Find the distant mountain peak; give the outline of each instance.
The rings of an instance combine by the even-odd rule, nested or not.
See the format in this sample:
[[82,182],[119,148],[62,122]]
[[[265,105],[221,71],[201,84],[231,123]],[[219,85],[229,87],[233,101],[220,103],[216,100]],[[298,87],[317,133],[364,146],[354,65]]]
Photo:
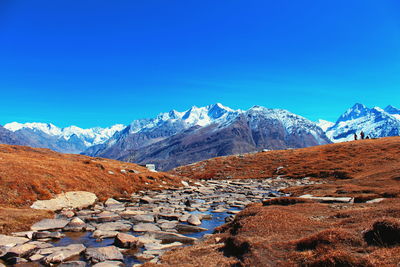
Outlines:
[[400,115],[400,109],[397,108],[391,105],[389,105],[383,110],[386,112],[390,114],[395,114]]
[[222,116],[227,113],[231,112],[231,113],[235,112],[234,110],[219,103],[217,103],[212,105],[211,105],[207,107],[208,111],[208,114],[211,118],[216,119],[220,118]]
[[171,119],[177,119],[181,117],[180,114],[181,113],[177,111],[173,109],[174,110],[171,110],[168,114]]
[[340,116],[337,122],[346,121],[356,119],[365,116],[370,110],[369,108],[364,105],[360,103],[357,103],[354,105],[343,114]]

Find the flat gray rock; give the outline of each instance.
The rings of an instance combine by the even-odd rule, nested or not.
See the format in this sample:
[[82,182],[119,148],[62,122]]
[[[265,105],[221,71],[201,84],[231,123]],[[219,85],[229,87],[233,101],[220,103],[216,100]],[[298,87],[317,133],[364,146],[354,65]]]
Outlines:
[[134,215],[136,216],[132,216],[131,219],[132,221],[139,222],[149,223],[153,223],[155,220],[153,215]]
[[159,239],[163,241],[163,243],[169,243],[180,242],[186,244],[192,244],[198,239],[194,238],[188,237],[180,234],[168,232],[155,231],[153,232],[147,232],[156,239]]
[[19,237],[3,235],[0,234],[0,247],[4,246],[7,247],[12,247],[16,245],[25,243],[29,241],[29,239],[24,237]]
[[179,224],[174,228],[180,233],[184,233],[182,234],[191,233],[207,231],[208,229],[196,226],[184,224]]
[[126,222],[108,222],[110,223],[105,223],[97,225],[97,230],[106,231],[130,231],[132,227],[132,225]]
[[72,191],[74,192],[69,192],[57,195],[56,198],[48,200],[38,200],[34,202],[31,208],[35,209],[56,211],[68,208],[78,209],[82,209],[93,205],[97,200],[97,196],[91,192],[81,191]]
[[9,249],[4,257],[6,258],[19,257],[24,258],[32,254],[37,248],[38,247],[34,244],[24,243],[26,244],[21,244],[11,248],[12,249]]
[[62,263],[61,264],[57,266],[59,267],[86,267],[86,263],[83,261],[70,261]]
[[53,230],[57,229],[61,229],[65,227],[69,222],[68,220],[60,219],[44,219],[40,221],[31,226],[31,230],[34,231]]
[[102,239],[107,238],[112,238],[118,235],[119,232],[117,231],[109,231],[97,230],[93,232],[92,237],[98,239],[98,238]]
[[349,203],[353,202],[353,198],[349,197],[316,197],[309,195],[304,195],[299,197],[302,198],[318,201],[316,202],[327,203]]
[[93,265],[93,267],[120,267],[125,266],[122,262],[116,261],[104,261],[106,262],[101,262]]
[[149,223],[140,223],[138,224],[133,226],[133,231],[136,232],[142,232],[157,231],[161,231],[161,229],[157,226],[153,224]]

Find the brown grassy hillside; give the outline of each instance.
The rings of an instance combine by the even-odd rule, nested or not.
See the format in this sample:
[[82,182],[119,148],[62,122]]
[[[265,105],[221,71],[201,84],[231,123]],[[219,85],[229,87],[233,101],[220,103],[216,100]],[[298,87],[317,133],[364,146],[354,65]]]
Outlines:
[[225,178],[259,178],[283,176],[294,178],[309,177],[319,179],[329,184],[323,186],[317,185],[295,189],[291,188],[290,191],[296,195],[307,193],[324,196],[335,195],[358,195],[365,198],[398,196],[400,192],[400,137],[390,137],[373,140],[364,140],[306,148],[302,149],[273,151],[211,159],[194,164],[177,168],[172,173],[196,179]]
[[[335,144],[295,150],[275,151],[212,159],[175,169],[174,173],[194,178],[258,178],[283,176],[297,178],[309,177],[323,183],[309,186],[289,188],[285,190],[296,195],[309,194],[323,196],[345,196],[354,197],[356,203],[328,204],[316,203],[302,200],[297,202],[295,198],[267,201],[268,205],[254,204],[242,211],[233,222],[221,227],[218,235],[220,239],[212,238],[195,246],[169,252],[163,258],[165,266],[326,266],[398,266],[400,259],[400,137],[376,139]],[[377,197],[384,198],[381,203],[364,203]]]
[[170,174],[160,172],[156,173],[149,171],[145,168],[134,164],[99,158],[93,158],[81,155],[63,154],[46,149],[42,149],[19,146],[0,145],[0,233],[7,233],[29,229],[30,225],[41,218],[52,216],[51,212],[32,210],[28,208],[36,199],[49,199],[59,193],[70,191],[89,191],[94,193],[101,199],[116,196],[126,196],[135,191],[146,189],[160,189],[160,185],[166,187],[180,184],[180,178]]
[[134,164],[99,158],[93,158],[81,155],[65,154],[58,153],[47,149],[41,149],[19,146],[0,145],[0,196],[0,205],[27,206],[37,199],[48,199],[57,194],[63,192],[80,190],[93,192],[101,198],[127,194],[146,188],[159,188],[159,185],[175,185],[181,182],[179,178],[170,174],[149,172],[146,168]]

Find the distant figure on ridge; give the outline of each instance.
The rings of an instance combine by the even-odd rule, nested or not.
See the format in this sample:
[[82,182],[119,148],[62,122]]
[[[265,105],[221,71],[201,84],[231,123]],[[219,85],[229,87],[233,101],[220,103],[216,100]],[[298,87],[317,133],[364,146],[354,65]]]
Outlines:
[[365,135],[366,134],[362,131],[361,130],[360,136],[362,140],[364,139]]
[[355,132],[354,134],[354,140],[357,140],[358,138],[357,134]]

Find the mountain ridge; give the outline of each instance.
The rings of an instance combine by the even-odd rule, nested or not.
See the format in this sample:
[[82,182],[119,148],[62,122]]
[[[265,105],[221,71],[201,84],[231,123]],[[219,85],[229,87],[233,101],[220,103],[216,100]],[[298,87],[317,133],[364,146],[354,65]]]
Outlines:
[[[155,119],[138,120],[131,123],[127,128],[115,135],[105,143],[94,148],[90,148],[82,154],[93,156],[112,158],[129,162],[146,163],[156,163],[161,170],[167,170],[182,164],[191,163],[211,157],[250,152],[265,149],[281,149],[302,147],[330,143],[328,139],[320,128],[313,122],[283,109],[270,109],[259,106],[254,106],[247,111],[239,110],[233,110],[218,103],[199,108],[195,106],[183,112],[172,111],[159,114]],[[139,131],[138,124],[142,127]]]
[[85,129],[75,126],[71,126],[63,128],[60,128],[50,123],[23,123],[14,122],[4,125],[4,128],[11,132],[16,136],[20,136],[25,140],[22,144],[40,148],[49,148],[58,152],[79,154],[81,152],[92,146],[105,142],[116,132],[122,130],[125,126],[121,124],[117,124],[106,128],[97,127]]
[[21,123],[15,122],[9,123],[0,129],[0,143],[23,145],[46,148],[65,153],[80,153],[85,155],[103,157],[139,163],[155,163],[163,170],[175,167],[179,164],[187,164],[212,157],[253,152],[265,149],[272,150],[279,149],[298,148],[336,142],[350,141],[354,139],[354,134],[362,131],[371,138],[400,135],[400,110],[390,104],[383,109],[377,107],[369,108],[361,103],[357,103],[347,110],[334,122],[323,120],[312,122],[305,118],[283,109],[271,109],[256,105],[247,110],[235,110],[218,103],[201,107],[193,106],[187,110],[179,111],[173,109],[168,112],[161,113],[152,118],[138,119],[133,121],[128,125],[117,124],[106,128],[97,127],[85,129],[75,126],[60,128],[50,123]]

